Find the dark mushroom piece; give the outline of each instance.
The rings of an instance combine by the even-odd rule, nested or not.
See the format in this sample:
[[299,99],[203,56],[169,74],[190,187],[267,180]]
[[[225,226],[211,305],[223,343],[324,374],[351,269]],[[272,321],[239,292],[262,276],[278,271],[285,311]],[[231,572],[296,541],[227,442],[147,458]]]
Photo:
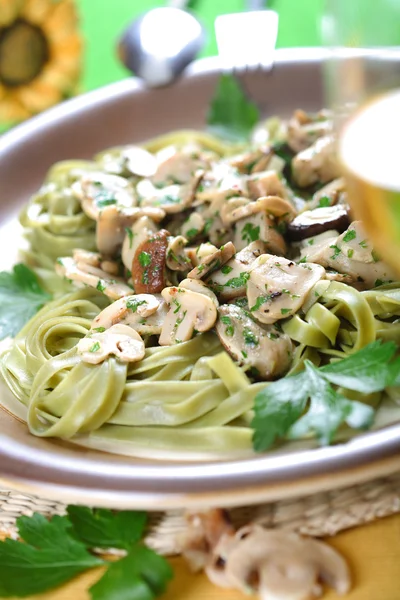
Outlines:
[[138,294],[144,293],[149,294],[160,293],[166,285],[165,271],[169,232],[165,230],[160,230],[140,244],[136,250],[132,264],[132,278],[135,291]]
[[292,361],[293,346],[289,336],[279,331],[273,326],[262,326],[254,321],[245,310],[233,304],[219,306],[218,311],[219,316],[216,326],[216,331],[221,343],[234,360],[253,369],[253,373],[262,380],[270,380],[287,372]]
[[341,233],[349,226],[349,215],[347,205],[338,205],[333,206],[318,208],[301,213],[290,222],[287,228],[287,235],[290,240],[295,241],[299,241],[314,236],[318,235],[326,231],[335,230]]

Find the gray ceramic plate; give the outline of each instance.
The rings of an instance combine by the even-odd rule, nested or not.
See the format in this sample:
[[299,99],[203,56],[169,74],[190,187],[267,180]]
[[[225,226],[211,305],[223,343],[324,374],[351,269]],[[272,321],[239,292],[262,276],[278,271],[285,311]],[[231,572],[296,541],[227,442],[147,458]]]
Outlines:
[[[361,435],[346,443],[327,448],[309,449],[291,446],[274,453],[250,458],[189,464],[169,461],[148,461],[112,455],[84,449],[58,441],[29,436],[25,425],[6,411],[0,411],[0,478],[3,485],[70,501],[117,507],[139,507],[157,509],[198,505],[243,505],[344,486],[386,474],[400,468],[400,423],[393,423],[399,416],[383,413],[380,424],[391,422],[390,426]],[[14,232],[15,217],[23,204],[39,186],[48,167],[58,160],[76,157],[90,157],[98,151],[110,146],[138,141],[178,128],[200,128],[204,126],[206,110],[219,74],[215,58],[197,62],[188,74],[172,87],[151,91],[144,89],[134,80],[127,80],[72,100],[22,125],[0,139],[0,268],[9,267],[16,247]],[[313,110],[323,106],[321,66],[325,57],[319,50],[277,51],[275,65],[271,73],[248,73],[244,80],[250,94],[262,107],[266,115],[278,114],[285,116],[297,107]],[[0,390],[2,404],[8,405],[9,392],[3,385]]]

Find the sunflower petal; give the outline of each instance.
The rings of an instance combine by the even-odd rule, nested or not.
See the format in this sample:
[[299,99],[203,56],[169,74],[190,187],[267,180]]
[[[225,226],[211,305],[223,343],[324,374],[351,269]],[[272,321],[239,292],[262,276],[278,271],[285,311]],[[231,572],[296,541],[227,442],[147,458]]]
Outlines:
[[38,25],[45,21],[45,20],[53,6],[52,0],[25,0],[22,7],[20,12],[20,16],[25,19],[29,22]]
[[78,23],[78,14],[74,3],[70,0],[59,0],[47,18],[42,24],[42,28],[50,41],[61,39],[73,32],[77,31]]
[[28,86],[21,87],[18,92],[20,100],[24,106],[29,108],[33,113],[39,112],[46,109],[62,100],[62,91],[53,86],[39,80],[35,80]]
[[32,113],[24,106],[21,103],[17,94],[9,94],[6,98],[1,100],[0,107],[0,121],[9,122],[18,122],[30,117]]
[[0,0],[0,27],[8,26],[14,21],[19,14],[22,4],[22,0],[14,0],[16,1],[8,0]]

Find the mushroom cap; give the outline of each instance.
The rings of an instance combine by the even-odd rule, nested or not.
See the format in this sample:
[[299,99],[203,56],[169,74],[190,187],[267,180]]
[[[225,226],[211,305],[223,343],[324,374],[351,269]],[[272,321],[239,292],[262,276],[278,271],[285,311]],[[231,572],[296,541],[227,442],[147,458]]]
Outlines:
[[120,360],[124,362],[136,362],[143,359],[145,352],[145,346],[143,341],[139,334],[129,326],[121,324],[117,324],[101,332],[94,332],[83,338],[77,343],[77,350],[83,361],[92,364],[97,364],[104,361],[109,355],[113,354]]
[[317,235],[330,230],[336,230],[340,233],[344,231],[349,225],[349,215],[347,206],[341,204],[337,204],[333,206],[316,208],[315,209],[302,212],[289,223],[287,230],[288,237],[293,241],[297,241]]
[[217,309],[212,299],[205,295],[180,287],[169,287],[162,290],[161,294],[170,307],[170,309],[164,322],[159,340],[159,345],[170,345],[191,339],[195,329],[199,332],[207,331],[213,327],[217,317]]
[[272,326],[261,326],[252,319],[247,311],[233,304],[219,306],[218,311],[219,317],[215,328],[218,336],[223,346],[237,363],[251,367],[255,375],[261,379],[270,380],[285,373],[289,369],[293,353],[293,345],[288,335],[278,331]]

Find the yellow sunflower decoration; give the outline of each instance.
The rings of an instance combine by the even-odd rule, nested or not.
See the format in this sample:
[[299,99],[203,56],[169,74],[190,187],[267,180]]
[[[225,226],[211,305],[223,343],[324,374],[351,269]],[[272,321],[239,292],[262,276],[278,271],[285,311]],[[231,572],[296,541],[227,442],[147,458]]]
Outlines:
[[81,68],[82,40],[78,30],[77,10],[73,0],[0,0],[0,123],[14,123],[25,119],[55,104],[69,96],[76,90]]

